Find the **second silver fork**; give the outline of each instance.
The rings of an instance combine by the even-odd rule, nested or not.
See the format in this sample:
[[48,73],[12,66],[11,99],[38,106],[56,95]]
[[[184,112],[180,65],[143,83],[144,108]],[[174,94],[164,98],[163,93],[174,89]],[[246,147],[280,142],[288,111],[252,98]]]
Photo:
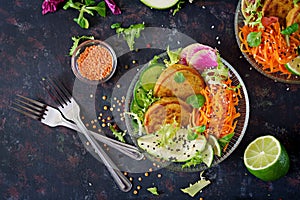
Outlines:
[[[14,101],[12,109],[32,118],[38,120],[47,125],[51,127],[62,126],[67,127],[76,131],[81,132],[77,125],[65,119],[59,111],[59,110],[46,104],[40,102],[20,95],[16,95],[20,98],[16,98],[15,103]],[[118,141],[92,131],[88,132],[99,141],[105,144],[136,160],[140,160],[143,158],[143,154],[135,147],[131,145],[124,143]]]
[[133,187],[131,183],[118,168],[115,164],[91,135],[90,136],[87,129],[83,123],[80,118],[80,108],[75,100],[62,84],[58,81],[54,81],[50,79],[45,80],[49,87],[48,89],[52,94],[60,105],[58,108],[64,115],[68,119],[73,121],[78,127],[84,135],[85,137],[94,149],[96,154],[98,155],[105,165],[112,176],[116,183],[122,191],[127,192]]

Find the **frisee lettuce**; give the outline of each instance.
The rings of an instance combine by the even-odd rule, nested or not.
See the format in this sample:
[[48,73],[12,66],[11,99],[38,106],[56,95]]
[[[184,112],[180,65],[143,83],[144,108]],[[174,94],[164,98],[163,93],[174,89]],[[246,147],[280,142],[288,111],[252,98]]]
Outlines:
[[120,141],[124,143],[125,143],[125,141],[124,137],[126,134],[126,132],[120,132],[115,129],[111,124],[109,127],[115,137]]
[[93,40],[94,38],[94,36],[77,36],[79,37],[74,36],[72,37],[73,43],[73,44],[71,48],[70,49],[69,54],[71,57],[78,46],[81,40]]
[[172,138],[176,135],[177,132],[180,128],[178,123],[177,123],[174,118],[174,122],[171,124],[166,124],[162,125],[162,127],[155,133],[163,136],[161,138],[159,141],[159,145],[161,146],[165,146],[172,142]]
[[134,45],[135,43],[135,39],[139,38],[140,36],[141,31],[144,30],[145,26],[144,23],[134,24],[131,25],[127,28],[121,27],[121,23],[114,23],[116,24],[112,24],[111,27],[112,29],[116,29],[116,33],[119,35],[122,34],[124,39],[125,39],[127,43],[130,50],[132,51],[135,49]]
[[165,66],[170,66],[179,62],[180,58],[180,54],[182,50],[182,48],[180,48],[174,51],[171,51],[169,45],[167,48],[167,54],[169,58],[169,60],[165,59],[164,62],[167,65]]

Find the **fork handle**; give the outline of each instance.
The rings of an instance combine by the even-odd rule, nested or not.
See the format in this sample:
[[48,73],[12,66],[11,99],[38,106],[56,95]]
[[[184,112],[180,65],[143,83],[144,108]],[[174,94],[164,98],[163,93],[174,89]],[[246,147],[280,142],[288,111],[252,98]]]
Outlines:
[[132,188],[132,184],[118,168],[115,164],[105,152],[102,148],[97,142],[94,137],[87,133],[89,132],[87,128],[85,126],[80,119],[76,118],[74,121],[78,127],[92,146],[97,154],[103,162],[104,164],[107,168],[113,178],[118,186],[122,191],[127,192]]
[[[94,132],[93,131],[89,131],[89,132],[94,138],[103,143],[106,144],[111,147],[132,158],[136,160],[141,160],[144,156],[137,148],[131,145],[121,142],[118,141],[102,135]],[[77,131],[79,132],[83,132],[77,127],[79,126],[75,124],[65,120],[61,123],[61,125]]]

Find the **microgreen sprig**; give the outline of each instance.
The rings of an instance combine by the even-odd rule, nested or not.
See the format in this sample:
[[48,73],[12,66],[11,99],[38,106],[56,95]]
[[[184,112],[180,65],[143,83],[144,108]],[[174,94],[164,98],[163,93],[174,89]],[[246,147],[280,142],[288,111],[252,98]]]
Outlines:
[[94,0],[82,0],[79,2],[73,2],[73,0],[68,0],[64,6],[63,7],[64,10],[68,10],[66,9],[71,8],[78,10],[79,12],[79,14],[77,18],[74,18],[74,20],[81,28],[88,29],[89,27],[89,23],[88,19],[84,16],[84,13],[86,13],[92,16],[94,16],[94,11],[96,11],[100,16],[105,17],[106,15],[106,8],[105,3],[106,2],[102,1],[97,4],[96,3]]

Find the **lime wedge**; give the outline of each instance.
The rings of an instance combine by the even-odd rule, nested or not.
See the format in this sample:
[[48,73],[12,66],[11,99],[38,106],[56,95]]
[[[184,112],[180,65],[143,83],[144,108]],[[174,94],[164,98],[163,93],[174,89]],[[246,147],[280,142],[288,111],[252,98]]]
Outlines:
[[300,56],[299,56],[295,58],[291,61],[284,66],[288,69],[287,70],[296,75],[300,75]]
[[289,168],[289,158],[287,152],[277,139],[272,136],[268,135],[266,136],[262,136],[256,139],[248,145],[244,153],[244,163],[246,167],[249,171],[251,173],[258,178],[265,181],[271,181],[276,180],[284,176],[288,172]]
[[202,157],[203,155],[203,163],[204,163],[209,167],[211,166],[214,158],[214,154],[212,145],[211,145],[208,143],[207,142],[205,150],[202,152],[201,153]]
[[175,5],[179,0],[139,0],[146,5],[151,8],[158,9],[166,9],[171,7]]
[[218,155],[216,156],[221,157],[221,148],[219,143],[216,137],[212,135],[209,135],[208,140],[209,144],[211,144],[213,148],[214,154],[214,155]]

